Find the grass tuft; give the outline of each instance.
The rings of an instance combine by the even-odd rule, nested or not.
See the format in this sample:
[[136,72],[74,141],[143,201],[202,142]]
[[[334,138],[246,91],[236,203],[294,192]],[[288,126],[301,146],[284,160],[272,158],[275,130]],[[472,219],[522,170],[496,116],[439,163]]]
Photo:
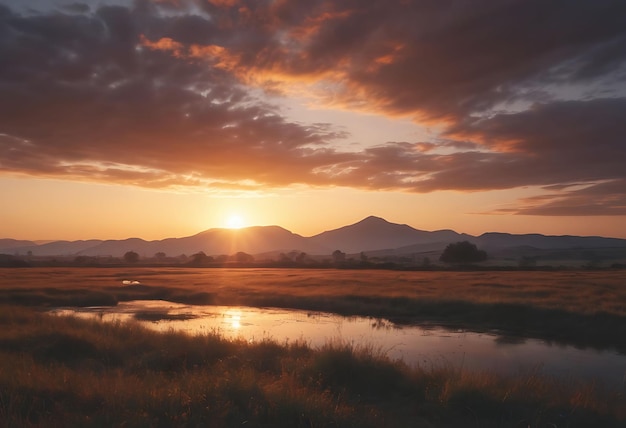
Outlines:
[[411,368],[400,362],[391,360],[379,349],[334,340],[315,350],[301,342],[279,344],[267,338],[255,344],[240,340],[227,340],[215,333],[192,336],[173,332],[159,333],[143,328],[134,322],[110,323],[43,314],[24,308],[1,306],[0,312],[0,420],[3,426],[20,427],[81,426],[165,426],[284,427],[475,426],[514,427],[518,426],[621,427],[626,421],[626,403],[623,394],[598,390],[595,386],[562,384],[533,374],[516,378],[505,378],[443,367]]
[[[386,317],[405,322],[441,323],[479,329],[494,328],[511,333],[515,340],[525,337],[541,337],[559,342],[626,350],[626,296],[621,273],[603,272],[524,272],[494,273],[458,272],[326,272],[289,270],[289,276],[278,270],[129,269],[125,271],[88,269],[0,270],[0,426],[21,427],[101,426],[340,427],[596,427],[626,427],[626,391],[603,390],[596,385],[553,379],[533,372],[507,377],[444,366],[410,367],[390,359],[379,349],[334,340],[314,350],[304,341],[280,344],[268,338],[256,343],[227,339],[214,332],[196,336],[151,331],[134,322],[107,322],[41,314],[33,308],[109,304],[132,299],[162,299],[187,303],[266,305]],[[138,278],[143,284],[120,286],[121,279]],[[150,313],[142,316],[163,317],[167,313]]]

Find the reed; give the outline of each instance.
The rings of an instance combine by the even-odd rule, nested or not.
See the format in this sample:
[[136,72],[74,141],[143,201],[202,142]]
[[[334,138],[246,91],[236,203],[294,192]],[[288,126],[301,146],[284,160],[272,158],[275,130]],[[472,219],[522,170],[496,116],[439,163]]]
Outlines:
[[0,306],[0,425],[13,427],[100,426],[186,427],[190,426],[321,427],[327,426],[362,427],[446,426],[517,427],[522,426],[623,427],[626,422],[626,401],[623,392],[603,390],[592,384],[558,381],[533,372],[511,378],[450,367],[410,367],[399,361],[393,361],[378,349],[336,341],[314,349],[302,342],[278,343],[267,338],[255,343],[239,340],[226,340],[215,332],[194,336],[171,332],[159,333],[145,329],[135,322],[112,323],[49,315],[19,306]]
[[[494,329],[513,336],[539,338],[565,344],[626,352],[626,287],[623,271],[485,272],[422,272],[271,269],[112,268],[48,268],[44,269],[0,269],[0,303],[42,307],[115,305],[118,301],[141,300],[167,300],[181,303],[278,307],[388,318],[397,323],[433,323],[480,331]],[[122,284],[127,279],[138,280],[140,284]]]

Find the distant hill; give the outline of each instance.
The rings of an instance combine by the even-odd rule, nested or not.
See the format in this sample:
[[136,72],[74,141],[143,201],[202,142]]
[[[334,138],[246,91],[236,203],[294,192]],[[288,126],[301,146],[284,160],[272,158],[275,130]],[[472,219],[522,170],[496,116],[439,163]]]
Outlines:
[[173,258],[183,254],[190,255],[202,251],[208,255],[232,255],[239,251],[263,257],[270,254],[289,253],[293,251],[322,256],[329,255],[336,249],[352,255],[363,252],[372,257],[428,257],[434,261],[447,245],[454,242],[468,240],[487,252],[490,258],[513,260],[523,257],[533,257],[546,259],[571,258],[595,260],[620,260],[626,253],[626,239],[572,236],[550,236],[535,234],[486,233],[477,237],[449,230],[427,231],[419,230],[405,224],[392,223],[378,217],[370,216],[356,223],[309,237],[304,237],[277,226],[259,226],[240,229],[210,229],[192,236],[151,241],[135,238],[120,240],[105,240],[57,241],[38,244],[32,241],[22,241],[11,239],[0,239],[0,254],[43,256],[107,256],[120,257],[128,251],[135,251],[143,257],[151,257],[160,251]]
[[172,255],[186,254],[190,255],[202,251],[208,255],[233,254],[240,251],[250,254],[256,254],[274,251],[290,252],[294,250],[317,254],[325,254],[328,250],[311,242],[307,239],[278,226],[257,226],[239,229],[211,229],[189,237],[167,239],[160,241],[153,241],[139,247],[144,251],[139,254],[152,255],[159,251]]
[[33,255],[72,255],[79,254],[83,251],[98,245],[103,241],[99,240],[80,240],[78,241],[55,241],[35,246],[28,249],[28,250],[32,251]]
[[445,244],[461,240],[463,236],[451,230],[444,230],[431,232],[419,230],[404,224],[395,224],[378,217],[370,216],[354,224],[321,233],[310,238],[314,242],[324,247],[340,250],[349,253],[354,253],[398,248],[416,244],[423,244],[440,243]]
[[475,242],[479,245],[485,248],[498,249],[521,246],[525,246],[538,249],[575,248],[597,248],[624,247],[626,243],[624,239],[589,236],[585,237],[577,236],[549,236],[538,234],[521,234],[517,235],[505,233],[485,233],[477,238]]
[[[135,251],[143,257],[153,257],[158,251],[170,256],[189,255],[202,251],[209,255],[233,254],[240,251],[252,254],[265,253],[275,251],[288,252],[293,250],[315,254],[330,254],[330,250],[319,245],[308,239],[277,226],[257,226],[240,229],[211,229],[188,237],[149,241],[137,238],[121,240],[57,241],[41,245],[29,241],[1,240],[0,253],[15,254],[26,254],[30,252],[33,256],[110,256],[119,257],[129,251]],[[20,242],[27,244],[20,246]]]
[[36,242],[23,240],[7,239],[0,239],[0,252],[7,252],[13,249],[24,247],[33,246],[37,246]]

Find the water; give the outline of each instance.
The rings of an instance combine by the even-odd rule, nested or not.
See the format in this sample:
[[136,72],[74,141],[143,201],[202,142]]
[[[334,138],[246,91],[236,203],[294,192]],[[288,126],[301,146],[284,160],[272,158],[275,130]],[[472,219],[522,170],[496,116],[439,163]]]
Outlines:
[[369,345],[384,352],[393,359],[401,359],[412,366],[431,367],[448,366],[494,372],[507,375],[530,374],[534,373],[575,380],[595,380],[609,387],[626,388],[626,356],[613,351],[602,351],[552,344],[541,340],[504,337],[496,334],[444,329],[440,327],[400,326],[382,319],[359,317],[345,317],[333,314],[284,309],[216,306],[193,306],[161,301],[130,301],[111,307],[69,308],[55,309],[54,313],[111,321],[135,319],[137,315],[143,324],[158,331],[176,330],[194,334],[217,331],[226,337],[254,341],[271,338],[279,342],[303,340],[316,348],[331,340],[342,340],[350,343]]

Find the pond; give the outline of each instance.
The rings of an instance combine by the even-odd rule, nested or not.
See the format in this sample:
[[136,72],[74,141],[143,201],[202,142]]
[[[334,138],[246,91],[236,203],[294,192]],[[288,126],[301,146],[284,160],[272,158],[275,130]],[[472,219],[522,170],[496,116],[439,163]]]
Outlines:
[[150,328],[161,331],[175,330],[195,334],[216,331],[228,338],[242,338],[251,342],[269,338],[280,342],[302,340],[315,348],[331,340],[340,340],[357,345],[368,345],[380,350],[393,359],[402,359],[409,365],[425,367],[449,366],[460,369],[483,370],[507,375],[528,374],[540,374],[554,376],[567,380],[594,380],[612,388],[626,388],[626,356],[610,350],[600,351],[553,344],[542,340],[514,338],[486,332],[475,332],[434,327],[397,325],[387,320],[363,317],[346,317],[333,314],[286,309],[219,306],[192,306],[163,301],[122,301],[115,307],[58,308],[53,313],[112,321],[138,320]]

